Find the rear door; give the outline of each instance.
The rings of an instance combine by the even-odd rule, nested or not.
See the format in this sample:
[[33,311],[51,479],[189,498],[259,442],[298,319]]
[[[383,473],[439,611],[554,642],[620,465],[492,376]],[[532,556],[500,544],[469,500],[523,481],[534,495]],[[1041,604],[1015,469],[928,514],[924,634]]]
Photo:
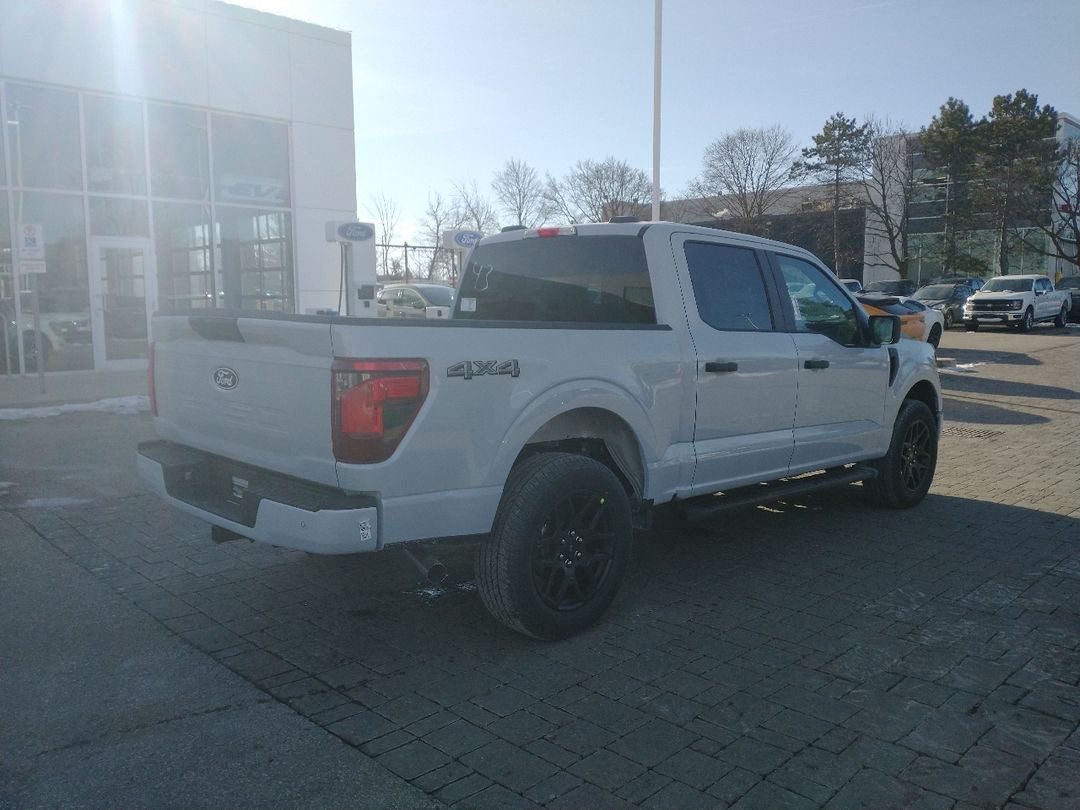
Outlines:
[[777,252],[772,257],[787,299],[785,303],[797,354],[798,391],[794,427],[794,451],[791,462],[791,473],[826,467],[872,456],[879,445],[883,428],[885,396],[889,380],[889,360],[886,346],[864,346],[859,306],[843,291],[832,273],[802,258]]
[[154,370],[158,417],[156,428],[162,438],[270,470],[332,486],[338,485],[331,442],[330,399],[332,353],[329,320],[311,317],[277,318],[210,313],[155,318]]
[[687,320],[696,355],[696,410],[694,440],[696,464],[692,487],[694,495],[784,476],[795,443],[793,431],[797,376],[795,343],[791,335],[783,330],[779,299],[766,277],[768,270],[764,256],[756,250],[699,236],[674,235],[673,248],[680,278],[689,280],[689,288],[683,283]]

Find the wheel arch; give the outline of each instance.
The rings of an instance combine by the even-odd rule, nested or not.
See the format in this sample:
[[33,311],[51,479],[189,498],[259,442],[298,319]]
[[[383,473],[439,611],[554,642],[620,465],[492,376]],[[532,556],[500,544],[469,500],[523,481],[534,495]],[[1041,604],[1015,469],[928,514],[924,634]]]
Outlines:
[[559,414],[549,419],[529,436],[515,458],[514,466],[535,453],[558,451],[591,457],[610,468],[623,484],[632,500],[639,503],[643,498],[646,484],[646,468],[641,444],[631,426],[620,416],[609,410],[599,407],[579,407]]
[[924,379],[917,382],[905,393],[904,401],[911,400],[919,401],[927,405],[931,412],[940,423],[940,406],[938,394],[933,384],[929,381]]

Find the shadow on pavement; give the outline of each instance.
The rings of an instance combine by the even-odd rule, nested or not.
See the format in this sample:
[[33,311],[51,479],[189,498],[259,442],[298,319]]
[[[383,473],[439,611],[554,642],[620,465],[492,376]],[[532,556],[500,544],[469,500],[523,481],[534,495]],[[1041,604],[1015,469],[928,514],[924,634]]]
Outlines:
[[1055,400],[1080,400],[1080,391],[1060,387],[1024,382],[1017,382],[993,379],[975,375],[944,374],[940,376],[943,390],[975,393],[992,396],[1021,397]]
[[1051,420],[1044,416],[984,403],[946,397],[944,397],[944,410],[945,422],[962,422],[995,425],[1030,425],[1047,423]]
[[956,360],[957,364],[980,363],[997,363],[1001,364],[1033,366],[1042,365],[1042,361],[1022,352],[1000,351],[977,349],[969,349],[952,348],[940,350],[942,354]]

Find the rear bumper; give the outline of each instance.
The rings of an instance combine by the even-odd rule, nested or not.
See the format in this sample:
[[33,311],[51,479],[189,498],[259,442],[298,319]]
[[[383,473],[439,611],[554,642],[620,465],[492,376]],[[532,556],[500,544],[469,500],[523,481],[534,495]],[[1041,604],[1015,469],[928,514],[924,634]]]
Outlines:
[[313,485],[169,442],[154,441],[139,444],[137,466],[141,478],[164,499],[183,511],[249,538],[273,545],[321,554],[343,554],[373,551],[379,548],[379,510],[372,496],[348,496],[336,490]]

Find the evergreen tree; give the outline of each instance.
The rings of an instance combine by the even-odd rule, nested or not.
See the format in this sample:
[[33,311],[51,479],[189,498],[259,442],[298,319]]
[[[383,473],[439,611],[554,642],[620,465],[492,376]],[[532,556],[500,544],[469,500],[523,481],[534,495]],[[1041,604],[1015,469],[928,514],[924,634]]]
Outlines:
[[802,150],[802,160],[796,163],[792,173],[797,175],[813,177],[818,182],[831,184],[833,188],[833,271],[839,274],[841,265],[839,226],[839,215],[842,185],[859,177],[862,172],[869,149],[871,136],[866,125],[858,125],[854,118],[846,118],[842,112],[837,112],[827,120],[821,133],[813,136],[814,147]]
[[1026,201],[1032,193],[1045,197],[1045,205],[1049,206],[1053,171],[1057,163],[1057,144],[1054,138],[1057,125],[1057,112],[1050,104],[1039,108],[1037,95],[1022,89],[1013,94],[995,97],[990,112],[976,127],[980,159],[977,174],[979,181],[976,198],[979,209],[990,216],[995,232],[999,274],[1004,275],[1009,272],[1009,255],[1014,227],[1024,224]]
[[963,101],[950,97],[927,127],[920,132],[920,140],[928,163],[945,173],[946,195],[944,214],[944,230],[943,261],[945,273],[956,272],[962,262],[957,249],[957,232],[970,229],[972,224],[972,179],[979,161],[979,136],[976,123],[968,107]]

